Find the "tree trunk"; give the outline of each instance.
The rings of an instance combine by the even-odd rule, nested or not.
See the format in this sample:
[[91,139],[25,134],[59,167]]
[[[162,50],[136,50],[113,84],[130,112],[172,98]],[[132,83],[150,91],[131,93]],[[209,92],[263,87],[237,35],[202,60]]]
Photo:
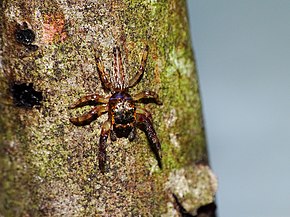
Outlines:
[[[31,0],[2,0],[1,5],[1,36],[0,101],[0,216],[164,216],[198,215],[197,208],[213,202],[216,189],[216,180],[208,165],[198,85],[191,47],[185,1],[176,0],[154,1],[125,1],[103,0],[96,1],[48,0],[41,1]],[[150,48],[144,75],[138,84],[129,90],[131,95],[144,90],[149,90],[157,92],[163,105],[148,103],[139,105],[151,112],[154,126],[162,147],[162,168],[160,169],[148,142],[146,135],[141,130],[137,130],[137,138],[131,142],[126,138],[119,138],[115,141],[108,140],[106,173],[102,173],[98,167],[98,146],[102,123],[108,118],[106,113],[86,126],[75,126],[68,120],[72,117],[79,116],[89,110],[89,106],[76,109],[67,109],[71,104],[84,95],[96,93],[106,96],[112,94],[104,89],[97,71],[95,56],[100,56],[106,68],[112,72],[113,47],[120,47],[126,71],[125,78],[131,79],[138,69],[143,49],[147,44]]]

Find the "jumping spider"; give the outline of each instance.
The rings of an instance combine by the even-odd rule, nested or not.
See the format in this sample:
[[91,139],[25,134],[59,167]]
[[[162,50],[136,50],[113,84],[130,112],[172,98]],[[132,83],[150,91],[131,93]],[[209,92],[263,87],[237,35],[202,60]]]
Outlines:
[[87,105],[95,104],[95,106],[87,113],[81,116],[70,118],[70,121],[75,125],[85,125],[90,123],[98,117],[107,112],[108,112],[108,119],[102,124],[101,133],[99,141],[99,153],[98,157],[99,163],[99,168],[103,174],[105,170],[107,140],[110,135],[111,141],[116,141],[117,137],[126,137],[130,141],[134,140],[136,133],[136,127],[144,131],[149,142],[150,146],[154,153],[158,162],[159,167],[161,168],[161,146],[158,138],[152,123],[152,117],[149,111],[136,105],[137,103],[153,102],[161,106],[162,102],[158,99],[158,95],[152,91],[144,91],[132,96],[128,93],[128,89],[135,86],[141,79],[144,73],[149,48],[147,45],[143,52],[141,62],[138,70],[135,76],[127,82],[126,80],[119,47],[115,47],[113,50],[114,58],[112,75],[105,70],[104,66],[99,57],[96,58],[97,67],[100,79],[104,88],[105,89],[110,91],[112,95],[105,97],[96,93],[85,96],[81,98],[69,107],[72,108],[81,107]]

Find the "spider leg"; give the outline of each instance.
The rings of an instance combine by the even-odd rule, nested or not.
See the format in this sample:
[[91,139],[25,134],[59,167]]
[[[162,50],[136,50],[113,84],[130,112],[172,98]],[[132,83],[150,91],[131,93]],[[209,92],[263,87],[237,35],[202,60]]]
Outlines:
[[156,93],[152,91],[143,91],[133,96],[133,100],[135,101],[139,101],[139,100],[152,98],[155,102],[156,104],[161,105],[162,105],[162,102],[160,101],[158,96],[157,93]]
[[106,151],[107,141],[111,126],[111,123],[109,119],[103,123],[102,127],[101,134],[99,142],[99,153],[98,157],[99,163],[99,168],[103,174],[105,172],[106,156]]
[[158,138],[155,130],[152,123],[151,115],[147,110],[139,108],[137,108],[136,115],[137,125],[141,130],[145,132],[146,135],[150,145],[150,147],[154,154],[157,160],[159,168],[162,168],[162,160],[161,162],[162,157],[161,150],[161,146],[160,142]]
[[125,88],[124,85],[125,80],[124,73],[124,69],[123,67],[121,54],[120,49],[119,47],[115,47],[113,48],[114,60],[114,77],[113,75],[115,89],[123,90]]
[[142,57],[138,72],[137,73],[134,77],[130,80],[127,88],[130,88],[136,85],[141,79],[144,72],[146,63],[147,61],[149,47],[150,46],[146,45],[143,51]]
[[136,127],[134,126],[130,132],[128,136],[128,139],[130,142],[134,140],[136,135]]
[[98,56],[95,56],[96,62],[97,63],[97,67],[100,79],[104,87],[109,90],[113,91],[112,83],[109,80],[109,76],[105,69],[103,64],[101,60]]
[[110,137],[111,141],[116,141],[117,140],[117,136],[115,131],[113,130],[111,130],[110,133]]
[[68,107],[71,109],[84,106],[90,104],[91,102],[102,103],[108,103],[109,100],[106,98],[105,98],[98,94],[92,94],[84,96]]
[[81,126],[88,124],[98,117],[103,113],[107,112],[108,110],[108,109],[107,105],[100,105],[93,108],[93,109],[83,115],[78,117],[70,118],[70,120],[74,125]]

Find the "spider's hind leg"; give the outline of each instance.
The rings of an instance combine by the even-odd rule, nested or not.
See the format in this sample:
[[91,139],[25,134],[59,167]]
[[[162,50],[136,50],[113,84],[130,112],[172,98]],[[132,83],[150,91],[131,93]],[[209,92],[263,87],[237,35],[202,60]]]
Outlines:
[[106,153],[107,141],[109,134],[111,126],[111,124],[110,120],[108,120],[103,123],[100,137],[99,142],[99,153],[98,157],[99,163],[99,168],[103,174],[105,172],[106,160]]
[[154,129],[151,117],[151,115],[147,110],[138,108],[136,113],[137,125],[141,130],[145,132],[146,135],[150,145],[150,147],[155,155],[156,159],[158,163],[159,168],[162,168],[162,160],[161,145],[156,133],[155,129]]

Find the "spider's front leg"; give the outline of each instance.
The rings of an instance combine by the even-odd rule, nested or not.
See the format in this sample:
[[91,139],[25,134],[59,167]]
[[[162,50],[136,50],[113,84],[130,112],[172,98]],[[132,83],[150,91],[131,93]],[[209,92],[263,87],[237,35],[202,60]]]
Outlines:
[[114,69],[114,76],[112,76],[113,82],[114,85],[113,85],[115,89],[118,89],[123,90],[125,87],[125,83],[124,70],[121,55],[120,49],[119,47],[115,47],[113,48],[114,58],[114,65],[113,63]]
[[138,72],[137,73],[129,82],[128,86],[126,87],[129,88],[135,86],[141,79],[143,75],[145,68],[147,60],[148,55],[149,47],[150,46],[146,45],[143,51],[143,52],[142,56],[141,61]]
[[99,163],[99,168],[102,173],[106,172],[105,171],[106,159],[106,154],[107,140],[110,132],[111,126],[111,122],[109,119],[103,123],[100,137],[99,144],[99,153],[98,157]]
[[109,76],[105,69],[103,64],[101,60],[98,56],[95,56],[96,61],[97,65],[97,67],[100,79],[102,83],[102,84],[105,88],[105,89],[113,91],[114,89],[109,79]]
[[145,132],[146,135],[149,142],[150,146],[156,157],[158,164],[159,167],[162,168],[162,164],[161,159],[162,159],[161,146],[160,142],[158,138],[155,130],[153,126],[151,115],[147,110],[139,108],[137,108],[136,115],[137,125],[141,130]]

